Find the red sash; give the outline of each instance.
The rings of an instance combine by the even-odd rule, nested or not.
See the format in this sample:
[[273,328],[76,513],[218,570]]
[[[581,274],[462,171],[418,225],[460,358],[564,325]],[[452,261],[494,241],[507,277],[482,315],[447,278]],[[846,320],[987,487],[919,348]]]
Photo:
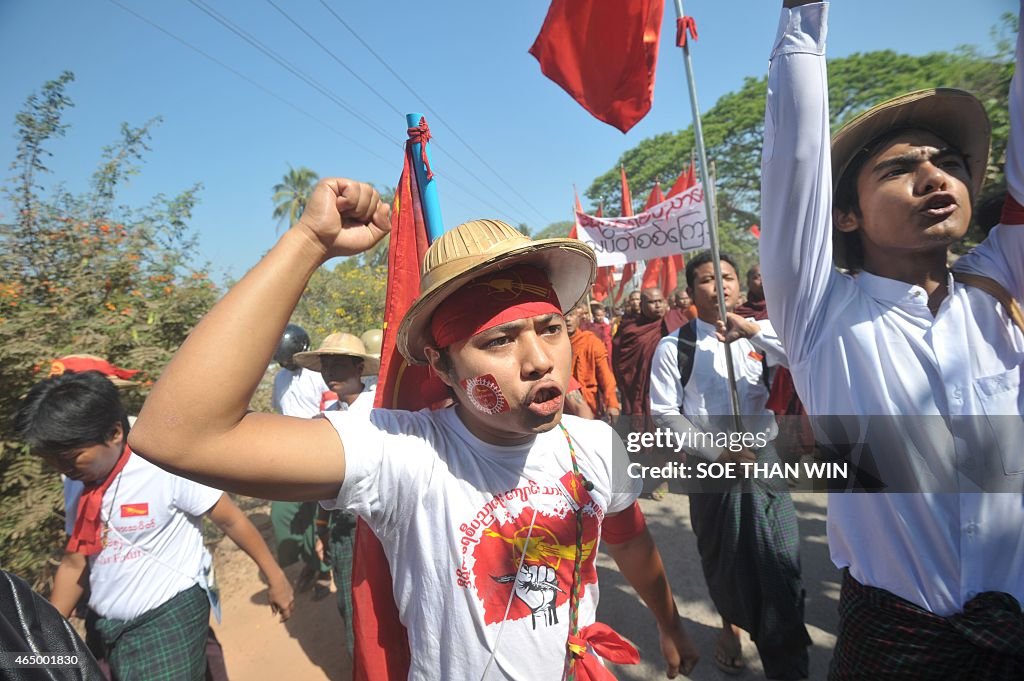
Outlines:
[[103,495],[117,477],[129,459],[131,452],[127,445],[111,471],[103,481],[94,485],[86,487],[79,501],[74,528],[66,549],[69,552],[79,553],[87,556],[99,553],[102,549],[102,529],[101,512]]

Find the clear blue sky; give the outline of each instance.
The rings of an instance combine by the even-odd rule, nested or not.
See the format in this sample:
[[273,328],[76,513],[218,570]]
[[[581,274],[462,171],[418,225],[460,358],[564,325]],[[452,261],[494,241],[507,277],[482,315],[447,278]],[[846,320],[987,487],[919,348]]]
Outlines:
[[[270,48],[385,132],[383,136],[215,21],[188,0],[117,0],[259,84],[278,99],[107,1],[0,0],[0,45],[4,55],[0,87],[0,161],[6,166],[15,158],[14,118],[28,94],[67,68],[76,74],[68,91],[75,104],[64,120],[72,126],[65,137],[51,144],[50,183],[63,182],[72,190],[83,190],[104,146],[116,139],[121,121],[137,125],[158,114],[165,120],[154,131],[145,165],[121,197],[123,203],[138,206],[160,191],[170,195],[201,181],[200,203],[191,223],[200,236],[201,253],[221,275],[241,276],[276,240],[270,189],[291,165],[310,167],[322,176],[343,175],[393,187],[401,170],[405,123],[400,113],[425,109],[317,0],[274,0],[292,19],[333,53],[333,58],[265,0],[208,0],[208,5]],[[548,2],[437,2],[324,0],[504,179],[497,178],[435,117],[428,114],[438,147],[434,151],[445,222],[450,226],[475,217],[499,217],[537,229],[571,216],[573,182],[583,191],[595,177],[614,166],[621,153],[649,136],[688,127],[691,117],[680,50],[674,47],[674,5],[666,2],[653,111],[626,136],[593,118],[543,75],[528,51],[542,23]],[[831,8],[830,57],[887,47],[914,55],[970,43],[984,47],[1002,12],[1017,10],[1013,0],[836,0]],[[777,20],[779,0],[688,0],[685,9],[697,19],[700,37],[692,53],[702,111],[749,76],[763,75]],[[356,80],[335,58],[369,81],[378,95]],[[529,206],[504,183],[529,200]]]

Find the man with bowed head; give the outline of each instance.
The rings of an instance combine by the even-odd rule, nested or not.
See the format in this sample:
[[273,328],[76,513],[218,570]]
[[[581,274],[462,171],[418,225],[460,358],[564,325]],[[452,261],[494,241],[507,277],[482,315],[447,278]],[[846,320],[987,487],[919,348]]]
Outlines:
[[[429,363],[456,396],[453,408],[416,412],[376,409],[367,416],[339,411],[308,421],[246,411],[281,329],[314,270],[331,257],[353,255],[368,249],[390,231],[390,212],[370,185],[335,177],[318,183],[300,220],[197,326],[153,391],[132,434],[135,447],[156,462],[246,494],[270,498],[327,499],[326,505],[356,511],[377,534],[392,567],[394,596],[411,648],[409,679],[561,678],[566,668],[579,679],[609,679],[598,658],[621,663],[637,660],[635,650],[609,627],[597,622],[596,555],[602,537],[626,578],[646,602],[657,622],[669,677],[692,670],[698,656],[681,623],[660,558],[636,504],[636,483],[627,477],[625,451],[607,424],[561,415],[570,369],[570,345],[561,316],[584,296],[597,268],[593,251],[573,239],[532,241],[501,221],[481,220],[461,225],[441,236],[426,253],[420,295],[399,326],[396,345],[409,363]],[[199,364],[216,375],[199,387],[191,378]],[[303,466],[282,466],[290,451],[304,453]]]

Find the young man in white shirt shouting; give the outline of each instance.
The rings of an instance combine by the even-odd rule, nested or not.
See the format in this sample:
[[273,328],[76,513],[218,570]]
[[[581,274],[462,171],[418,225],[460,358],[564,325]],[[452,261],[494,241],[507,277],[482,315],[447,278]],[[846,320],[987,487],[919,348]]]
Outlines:
[[[679,620],[661,561],[636,506],[637,481],[627,479],[625,454],[608,424],[561,416],[570,370],[570,346],[561,315],[578,303],[590,286],[597,265],[594,253],[574,239],[532,241],[501,221],[481,220],[461,225],[439,237],[426,253],[420,295],[398,328],[397,345],[408,362],[429,363],[452,390],[456,406],[435,411],[373,410],[370,415],[331,411],[323,419],[303,420],[247,412],[247,406],[281,331],[313,271],[331,257],[361,253],[390,231],[390,212],[370,185],[337,178],[319,182],[301,219],[198,325],[158,383],[141,413],[132,441],[148,457],[198,478],[268,498],[325,499],[364,518],[380,540],[392,569],[394,596],[411,648],[409,679],[558,679],[567,671],[578,679],[607,677],[599,659],[636,660],[618,635],[594,620],[597,602],[595,558],[602,534],[626,579],[637,589],[656,617],[670,677],[690,671],[698,657]],[[192,379],[201,366],[213,379],[199,386]],[[284,465],[301,451],[303,466]]]
[[[1001,222],[975,250],[947,269],[948,247],[965,235],[987,165],[990,126],[982,104],[968,92],[941,89],[912,93],[877,106],[850,122],[830,142],[825,52],[827,4],[786,0],[770,65],[763,159],[761,263],[768,306],[787,352],[796,388],[819,429],[837,444],[846,444],[884,488],[901,493],[830,495],[827,533],[834,563],[845,570],[840,605],[840,628],[830,679],[1019,679],[1024,663],[1024,625],[1019,608],[1024,596],[1024,456],[1019,433],[1024,398],[1020,386],[1024,336],[1011,317],[1012,299],[1024,296],[1024,140],[1021,125],[1024,84],[1021,80],[1022,44],[1018,38],[1017,69],[1010,91],[1011,130],[1006,167],[1008,197]],[[863,447],[865,434],[885,431],[888,435]],[[964,278],[964,274],[991,277],[990,283]],[[915,30],[927,30],[927,16]]]

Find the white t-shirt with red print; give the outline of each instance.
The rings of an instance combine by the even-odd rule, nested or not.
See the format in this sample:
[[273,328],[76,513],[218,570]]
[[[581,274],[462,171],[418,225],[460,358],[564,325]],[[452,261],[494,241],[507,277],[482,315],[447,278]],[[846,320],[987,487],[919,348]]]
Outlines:
[[[346,451],[346,478],[336,500],[324,503],[325,507],[349,509],[365,519],[381,541],[389,561],[400,618],[407,629],[412,654],[409,679],[480,679],[494,646],[507,607],[512,601],[489,678],[529,681],[561,678],[565,657],[577,524],[568,491],[572,466],[566,435],[557,427],[520,446],[496,446],[481,441],[468,431],[453,408],[436,411],[411,412],[375,409],[370,415],[332,412],[325,415],[338,431]],[[572,439],[580,472],[594,486],[592,491],[583,490],[582,593],[578,621],[581,628],[594,622],[599,596],[595,563],[603,517],[629,507],[639,495],[641,481],[626,476],[628,459],[617,435],[604,423],[564,415],[562,422]]]
[[[220,499],[222,492],[167,472],[133,453],[124,468],[104,493],[101,510],[103,525],[103,547],[100,553],[89,557],[90,607],[104,617],[123,620],[131,620],[164,603],[182,591],[198,583],[205,584],[204,572],[210,558],[204,546],[202,532],[202,518]],[[69,518],[75,518],[79,499],[66,491],[66,513]]]

